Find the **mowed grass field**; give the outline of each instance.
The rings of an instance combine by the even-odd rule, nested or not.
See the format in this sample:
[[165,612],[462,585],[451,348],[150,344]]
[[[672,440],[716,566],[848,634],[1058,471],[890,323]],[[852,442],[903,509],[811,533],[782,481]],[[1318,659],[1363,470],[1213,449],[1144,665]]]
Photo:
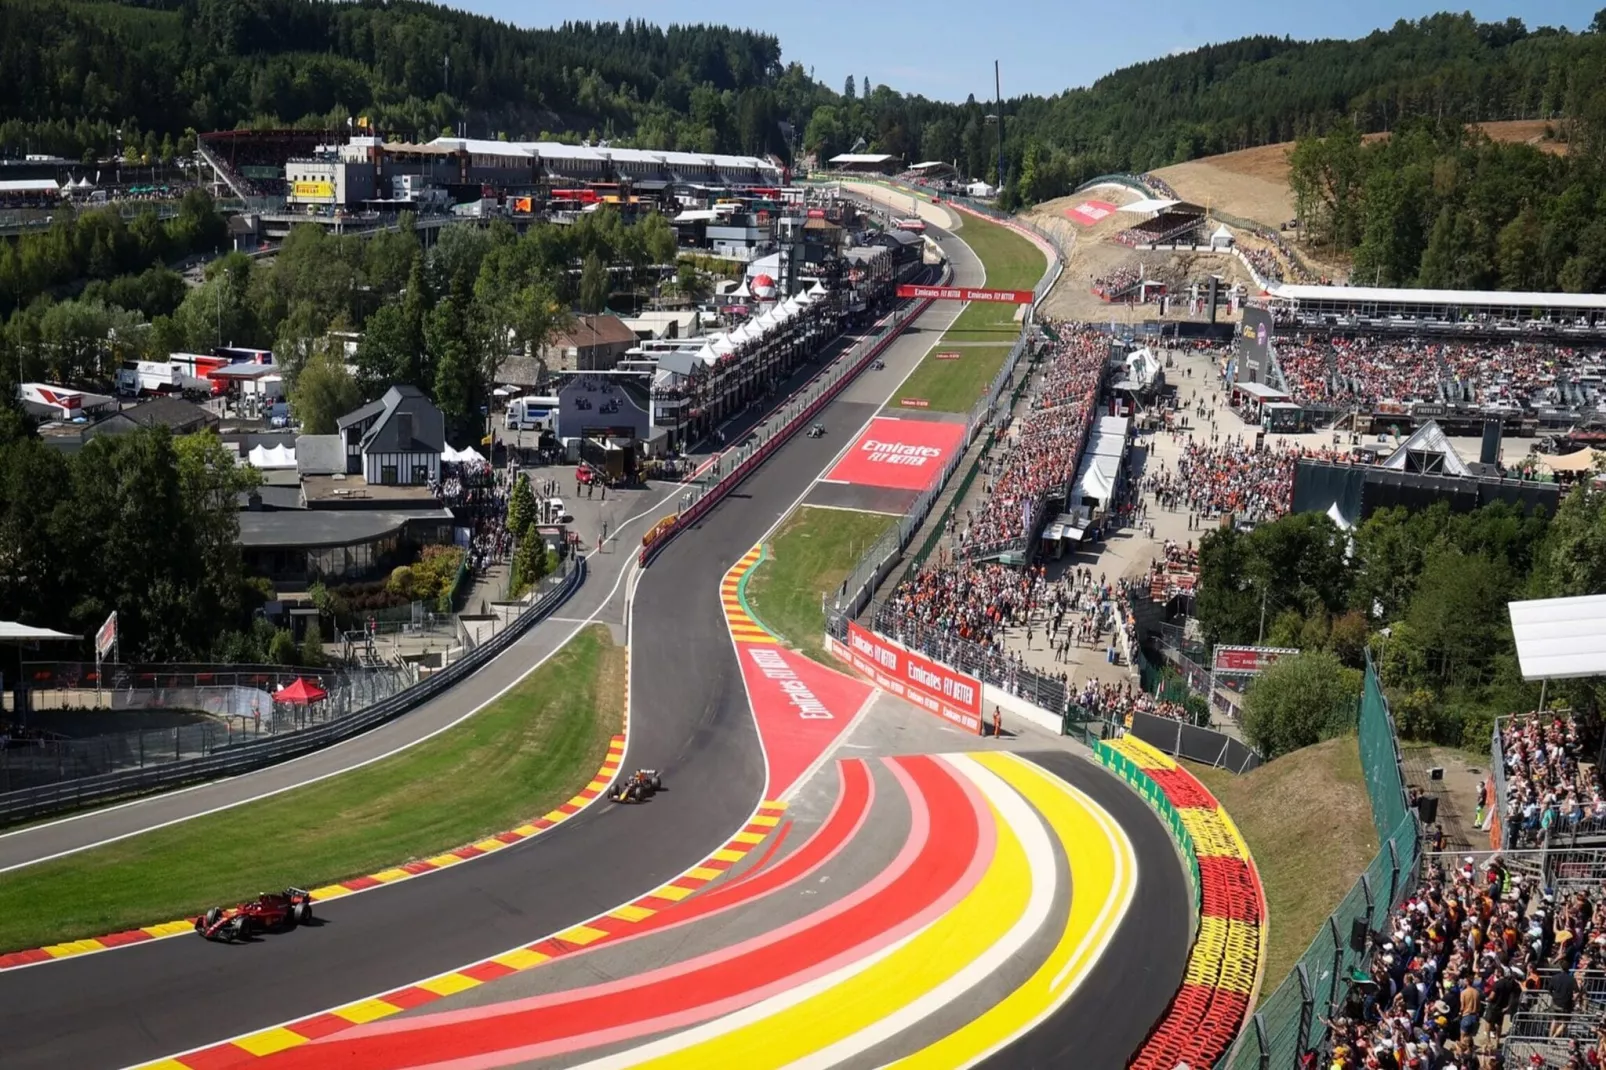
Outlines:
[[[899,400],[904,397],[927,399],[931,411],[968,412],[994,377],[1020,333],[1020,306],[1008,304],[972,303],[966,306],[931,352],[926,355],[887,408],[900,409]],[[1039,282],[1047,265],[1044,256],[1034,244],[1006,227],[965,213],[959,235],[981,261],[985,269],[985,287],[995,289],[1030,290]],[[960,353],[959,360],[938,360],[938,353]]]
[[1186,767],[1208,787],[1244,835],[1260,875],[1267,899],[1269,929],[1266,968],[1259,996],[1263,1001],[1286,977],[1326,919],[1359,878],[1376,853],[1378,846],[1355,736],[1325,742],[1287,754],[1244,776],[1189,762]]
[[751,574],[745,590],[749,609],[762,623],[785,639],[790,645],[818,661],[835,666],[824,652],[822,640],[825,622],[821,601],[826,592],[837,590],[859,559],[895,522],[894,516],[806,506],[794,512],[770,540],[766,559]]
[[[889,403],[889,408],[901,408],[901,398],[925,399],[931,410],[950,412],[968,412],[976,403],[998,372],[1011,348],[1010,344],[994,346],[969,346],[939,347],[926,357]],[[957,359],[938,359],[940,353],[957,354]]]
[[0,881],[0,950],[15,950],[169,921],[289,884],[311,888],[444,852],[539,817],[570,798],[594,777],[622,723],[626,658],[603,625],[582,630],[551,659],[491,705],[460,725],[395,756],[307,787],[5,875]]

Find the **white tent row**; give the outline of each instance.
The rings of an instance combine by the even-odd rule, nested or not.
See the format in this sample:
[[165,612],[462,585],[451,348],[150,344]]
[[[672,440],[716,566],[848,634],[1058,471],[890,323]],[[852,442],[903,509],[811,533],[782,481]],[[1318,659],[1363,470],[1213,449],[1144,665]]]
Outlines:
[[800,314],[818,299],[818,291],[810,289],[775,305],[756,317],[729,332],[712,337],[697,354],[699,359],[710,365],[717,363],[720,358],[743,346],[759,340],[772,333]]
[[485,459],[475,448],[469,447],[462,450],[456,450],[448,444],[443,450],[441,457],[442,461],[448,463],[484,463]]
[[297,465],[294,447],[280,445],[266,447],[259,444],[250,450],[246,460],[251,466],[261,470],[294,469]]

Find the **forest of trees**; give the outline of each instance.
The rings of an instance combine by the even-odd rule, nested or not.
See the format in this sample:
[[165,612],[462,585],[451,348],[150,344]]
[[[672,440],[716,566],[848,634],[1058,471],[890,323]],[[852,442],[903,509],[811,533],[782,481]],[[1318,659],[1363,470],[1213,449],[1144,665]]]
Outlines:
[[[167,158],[205,130],[292,125],[342,130],[349,115],[369,115],[381,130],[426,137],[464,122],[474,135],[597,137],[656,147],[790,155],[794,133],[802,148],[824,159],[859,144],[909,159],[954,161],[971,176],[996,179],[997,137],[992,101],[936,102],[872,82],[872,70],[836,89],[822,85],[771,36],[723,27],[571,22],[552,29],[521,29],[483,17],[410,0],[326,4],[308,0],[145,0],[88,4],[65,0],[0,0],[11,32],[0,39],[0,153],[109,154],[119,141],[135,160]],[[1343,119],[1363,133],[1396,130],[1413,118],[1453,124],[1515,118],[1554,119],[1562,136],[1585,142],[1606,113],[1606,19],[1583,33],[1441,13],[1350,41],[1249,38],[1140,63],[1054,96],[1004,100],[1006,200],[1025,204],[1058,196],[1100,172],[1146,170],[1207,155],[1324,132]]]
[[[200,351],[224,344],[272,348],[285,368],[296,414],[313,434],[332,425],[334,418],[397,383],[413,383],[432,396],[457,431],[476,428],[499,365],[510,355],[539,345],[576,308],[599,312],[617,288],[652,289],[677,255],[676,237],[664,217],[653,214],[630,226],[613,210],[586,214],[574,225],[537,224],[520,237],[507,225],[447,228],[427,254],[405,217],[399,232],[340,237],[313,225],[295,228],[273,261],[255,261],[233,252],[209,263],[201,286],[187,288],[177,275],[161,267],[95,281],[77,298],[36,297],[12,313],[0,334],[0,387],[10,393],[17,381],[108,384],[122,361]],[[47,261],[85,262],[78,251],[110,246],[113,259],[131,268],[149,250],[147,241],[122,233],[116,214],[92,213],[75,221],[65,214],[47,233],[23,238],[23,259],[31,264],[36,244]],[[331,331],[362,332],[353,380]],[[201,230],[217,220],[203,194],[194,194]],[[156,234],[188,234],[191,222],[183,212]],[[695,288],[701,283],[684,270],[663,285]],[[144,233],[140,217],[128,231]]]
[[[1470,513],[1453,514],[1445,503],[1414,512],[1401,508],[1380,510],[1353,531],[1352,542],[1323,514],[1295,514],[1243,534],[1228,528],[1206,534],[1200,542],[1201,576],[1195,609],[1208,644],[1258,642],[1329,656],[1288,671],[1311,680],[1333,680],[1332,668],[1360,669],[1370,645],[1402,735],[1480,749],[1487,746],[1493,717],[1532,708],[1539,690],[1521,682],[1506,607],[1508,600],[1596,594],[1606,589],[1606,492],[1581,486],[1565,496],[1553,518],[1495,502]],[[1245,724],[1253,743],[1269,746],[1268,756],[1315,741],[1315,736],[1286,733],[1285,726]],[[1551,697],[1591,706],[1599,704],[1593,682],[1577,681],[1551,689]],[[1348,707],[1349,720],[1315,717],[1321,736],[1353,727],[1353,706]],[[1359,675],[1345,675],[1352,695],[1358,695]]]
[[368,115],[380,130],[428,138],[465,122],[475,136],[573,134],[702,151],[786,152],[782,120],[806,118],[825,94],[798,65],[783,66],[775,37],[709,25],[660,28],[640,23],[571,23],[552,29],[527,30],[450,8],[405,0],[331,4],[307,0],[156,0],[87,4],[66,0],[0,0],[7,32],[0,42],[0,154],[51,152],[74,158],[113,153],[120,129],[125,152],[153,160],[193,131],[290,125],[343,130],[348,116]]
[[1353,257],[1352,279],[1367,285],[1532,291],[1598,292],[1606,283],[1606,170],[1597,146],[1577,141],[1567,155],[1545,153],[1529,145],[1497,143],[1457,123],[1423,120],[1408,121],[1386,138],[1363,143],[1359,129],[1345,119],[1324,136],[1300,138],[1290,155],[1290,184],[1310,239],[1318,246]]

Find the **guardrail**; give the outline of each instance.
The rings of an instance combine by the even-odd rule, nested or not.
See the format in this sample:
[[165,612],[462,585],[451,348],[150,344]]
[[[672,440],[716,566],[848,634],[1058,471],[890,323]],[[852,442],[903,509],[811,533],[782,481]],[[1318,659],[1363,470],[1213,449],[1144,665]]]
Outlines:
[[51,814],[218,777],[238,775],[314,751],[359,734],[395,718],[442,694],[504,652],[536,623],[568,599],[582,582],[585,572],[584,560],[566,557],[565,572],[499,634],[454,663],[396,695],[346,717],[299,731],[241,744],[201,757],[0,794],[0,827]]
[[[704,488],[688,491],[681,499],[681,507],[673,522],[649,533],[638,555],[639,564],[645,568],[678,533],[692,525],[745,479],[802,426],[818,414],[854,378],[899,335],[906,323],[922,314],[932,302],[928,298],[896,311],[871,336],[860,340],[849,353],[835,361],[798,390],[779,408],[781,422],[771,429],[767,422],[756,433],[757,441],[727,451],[716,461],[714,482]],[[948,282],[950,268],[945,264],[939,282]]]

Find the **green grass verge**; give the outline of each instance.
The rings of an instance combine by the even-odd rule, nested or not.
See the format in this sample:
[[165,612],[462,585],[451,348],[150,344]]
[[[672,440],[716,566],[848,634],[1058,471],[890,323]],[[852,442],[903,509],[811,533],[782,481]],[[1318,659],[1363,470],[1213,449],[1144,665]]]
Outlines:
[[822,611],[822,595],[838,589],[850,570],[875,541],[896,522],[892,516],[806,506],[796,511],[773,537],[766,560],[750,574],[745,593],[750,611],[765,625],[803,653],[823,663],[836,665],[823,650],[824,615]]
[[[983,393],[1020,334],[1021,326],[1016,316],[1021,306],[974,302],[964,308],[941,339],[925,357],[887,407],[888,412],[901,408],[898,402],[901,397],[926,398],[932,410],[967,413]],[[985,287],[999,289],[1030,290],[1041,278],[1047,263],[1038,247],[1007,227],[976,216],[960,213],[964,223],[958,234],[980,260],[985,270]],[[935,354],[955,350],[964,354],[959,361],[938,361]],[[971,344],[948,351],[947,345],[962,342]]]
[[1356,741],[1354,736],[1332,740],[1287,754],[1244,776],[1188,762],[1185,766],[1211,790],[1245,838],[1260,875],[1267,899],[1269,930],[1266,967],[1260,994],[1262,1001],[1281,983],[1316,935],[1319,928],[1371,862],[1378,847]]
[[261,891],[293,885],[313,887],[439,853],[537,817],[572,797],[594,777],[620,724],[625,673],[624,649],[613,645],[606,627],[589,627],[510,692],[463,724],[391,758],[295,791],[8,874],[0,883],[0,949],[20,949],[172,920]]
[[[968,412],[977,402],[1000,369],[1010,350],[1010,345],[993,346],[966,346],[945,350],[940,346],[918,366],[891,401],[888,408],[900,408],[899,400],[904,397],[926,399],[930,410],[959,413]],[[960,354],[957,360],[936,360],[936,354],[944,351]]]

